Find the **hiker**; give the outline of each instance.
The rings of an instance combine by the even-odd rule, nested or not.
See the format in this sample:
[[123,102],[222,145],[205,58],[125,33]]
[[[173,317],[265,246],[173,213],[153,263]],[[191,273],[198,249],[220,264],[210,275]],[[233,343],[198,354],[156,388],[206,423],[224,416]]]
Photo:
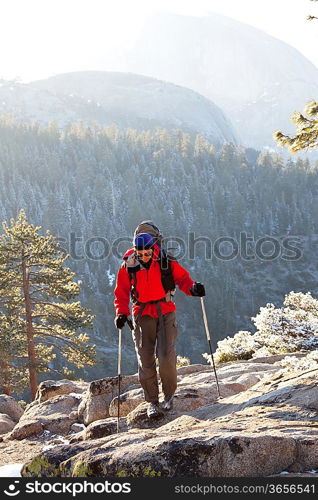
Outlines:
[[[176,320],[176,306],[172,299],[175,289],[175,285],[188,296],[205,296],[204,286],[200,283],[192,280],[187,270],[180,265],[174,257],[170,255],[160,246],[156,237],[149,232],[153,232],[152,228],[159,229],[153,224],[148,232],[134,232],[133,247],[128,250],[123,257],[123,262],[118,272],[114,292],[115,297],[114,304],[116,310],[115,325],[120,330],[130,318],[129,301],[132,300],[133,336],[138,362],[138,374],[140,383],[144,391],[145,400],[149,403],[147,414],[148,418],[156,417],[162,414],[160,407],[164,410],[170,410],[173,405],[173,398],[177,385],[177,378],[175,341],[178,335],[178,328]],[[156,367],[156,356],[159,361],[159,370],[164,399],[159,406],[159,391]],[[150,227],[142,222],[140,227]]]

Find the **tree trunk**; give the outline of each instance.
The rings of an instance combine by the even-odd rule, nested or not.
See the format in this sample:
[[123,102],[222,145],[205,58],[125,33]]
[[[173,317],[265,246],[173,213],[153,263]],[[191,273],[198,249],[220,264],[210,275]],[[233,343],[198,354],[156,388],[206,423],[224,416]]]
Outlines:
[[0,365],[2,377],[2,393],[8,395],[10,395],[10,384],[8,372],[8,365],[7,361],[1,360],[0,361]]
[[33,401],[36,395],[37,387],[36,357],[34,340],[34,336],[32,320],[32,307],[30,295],[29,282],[29,272],[26,266],[24,255],[24,248],[22,251],[22,262],[23,284],[23,289],[25,302],[26,322],[26,328],[28,347],[28,356],[29,378],[30,388]]

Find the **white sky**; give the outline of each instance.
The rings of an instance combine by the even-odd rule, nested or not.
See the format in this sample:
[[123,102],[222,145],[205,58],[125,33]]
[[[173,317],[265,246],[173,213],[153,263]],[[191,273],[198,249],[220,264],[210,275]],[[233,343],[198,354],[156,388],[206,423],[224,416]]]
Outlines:
[[310,21],[305,20],[308,14],[318,15],[318,3],[308,0],[0,0],[0,78],[20,78],[24,81],[46,77],[58,73],[81,70],[108,70],[101,62],[105,53],[124,44],[129,45],[136,39],[147,16],[156,10],[166,10],[187,15],[200,15],[210,12],[217,12],[254,26],[294,46],[318,67],[318,20]]

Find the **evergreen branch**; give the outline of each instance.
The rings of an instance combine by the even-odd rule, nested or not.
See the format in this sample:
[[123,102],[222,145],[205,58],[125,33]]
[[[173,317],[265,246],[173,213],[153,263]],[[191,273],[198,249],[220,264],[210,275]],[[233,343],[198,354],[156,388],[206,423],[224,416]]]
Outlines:
[[63,372],[56,369],[50,367],[49,371],[55,373],[59,375],[64,375],[65,377],[65,374]]
[[291,119],[296,126],[296,132],[294,136],[285,135],[280,131],[276,131],[273,135],[274,140],[282,147],[287,147],[292,153],[306,149],[307,150],[315,148],[318,146],[318,102],[311,100],[306,105],[304,111],[310,118],[306,118],[304,115],[297,111],[292,114]]
[[57,308],[61,310],[65,313],[65,308],[53,302],[51,303],[52,302],[41,301],[33,300],[33,304],[44,305],[49,305]]
[[[71,341],[68,339],[63,338],[53,334],[49,334],[45,332],[46,331],[39,329],[35,329],[38,331],[43,333],[41,334],[45,336],[43,337],[51,337],[61,341],[61,342],[65,343],[69,345],[75,349],[79,350],[79,346],[75,343]],[[36,338],[37,336],[36,331],[34,335]]]
[[65,318],[61,318],[61,317],[56,315],[51,312],[49,312],[45,314],[40,314],[32,315],[32,319],[35,319],[43,317],[45,318],[49,318],[51,317],[55,319],[63,320]]
[[55,344],[51,342],[49,342],[45,340],[43,340],[42,344],[44,344],[48,346],[51,346],[57,349],[63,354],[65,354],[65,351],[63,350],[63,346],[59,345],[60,344]]

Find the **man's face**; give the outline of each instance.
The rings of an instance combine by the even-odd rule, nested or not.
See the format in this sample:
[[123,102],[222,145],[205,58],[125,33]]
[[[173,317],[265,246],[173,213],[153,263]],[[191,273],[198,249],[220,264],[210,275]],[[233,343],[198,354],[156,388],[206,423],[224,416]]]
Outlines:
[[138,258],[142,261],[146,263],[151,259],[153,252],[153,250],[152,249],[138,250],[136,248],[135,252]]

